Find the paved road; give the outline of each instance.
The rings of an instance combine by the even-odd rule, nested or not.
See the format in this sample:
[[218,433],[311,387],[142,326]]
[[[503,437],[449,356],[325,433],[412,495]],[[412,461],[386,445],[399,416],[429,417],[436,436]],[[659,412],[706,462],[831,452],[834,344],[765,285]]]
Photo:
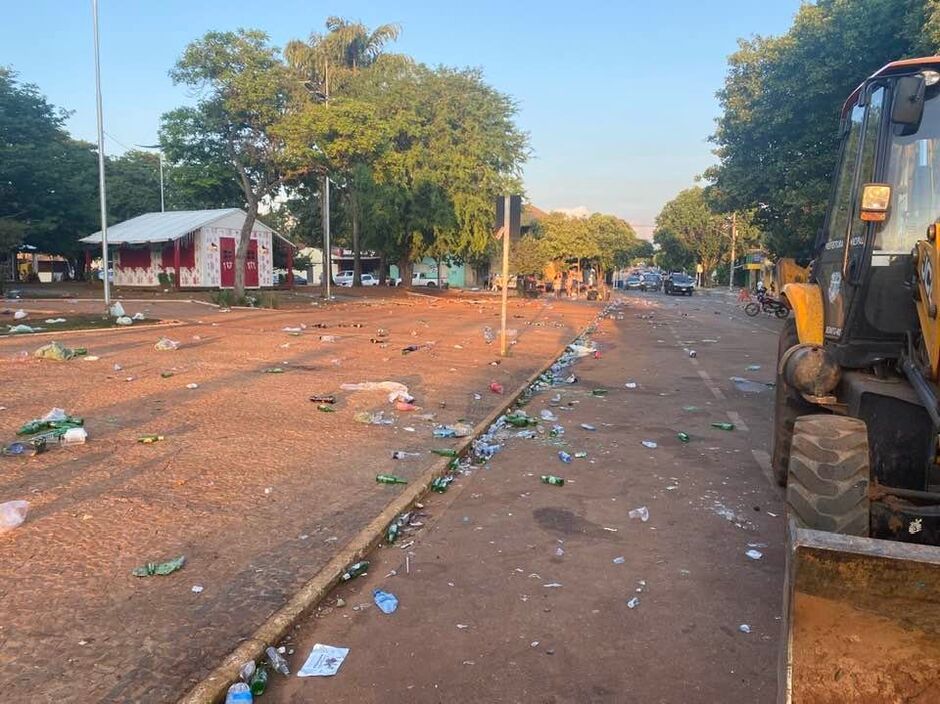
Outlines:
[[[495,297],[434,299],[390,292],[388,301],[369,300],[323,308],[305,302],[302,310],[220,312],[191,304],[127,303],[128,313],[147,306],[155,317],[182,319],[183,325],[159,331],[149,328],[103,333],[64,332],[61,342],[86,348],[98,361],[18,361],[17,351],[34,349],[49,338],[0,339],[0,437],[12,439],[20,424],[57,406],[84,417],[90,435],[87,445],[54,449],[33,458],[0,458],[0,501],[27,499],[31,507],[26,523],[0,539],[0,680],[10,701],[171,701],[202,677],[332,558],[333,554],[386,506],[398,489],[374,482],[376,472],[388,469],[390,449],[419,450],[432,446],[432,422],[480,421],[500,400],[486,389],[494,378],[512,389],[559,350],[597,312],[597,304],[514,300],[510,320],[519,333],[513,356],[497,366],[494,346],[483,343],[482,326],[499,326]],[[387,380],[407,383],[424,411],[396,413],[383,394],[340,392],[340,383]],[[188,564],[175,575],[142,579],[130,576],[135,566],[184,554]],[[22,301],[34,320],[96,308],[86,303]],[[395,426],[362,425],[352,420],[356,412],[381,410],[395,418]],[[337,413],[320,413],[307,397],[314,393],[338,394]],[[177,352],[155,351],[154,343],[161,332],[183,343]],[[143,433],[161,433],[167,440],[148,446],[135,441]],[[421,472],[432,460],[395,468],[406,477]],[[388,346],[372,343],[379,327],[390,331]],[[409,344],[437,343],[405,356],[399,350]],[[295,337],[281,328],[308,325]],[[284,374],[261,373],[274,365],[286,369]]]
[[[577,363],[578,384],[563,387],[561,405],[550,405],[551,392],[541,394],[528,407],[532,414],[551,407],[566,429],[563,449],[548,439],[511,439],[490,464],[459,480],[448,494],[429,496],[425,510],[431,515],[408,549],[378,549],[370,575],[338,589],[286,645],[295,671],[315,642],[352,649],[336,678],[276,678],[264,701],[451,702],[770,702],[775,696],[784,558],[784,522],[781,495],[768,476],[772,390],[744,393],[728,379],[737,376],[763,382],[772,380],[778,320],[746,318],[722,293],[682,299],[628,294],[622,320],[605,320],[595,338],[603,356]],[[394,592],[402,602],[397,613],[386,617],[370,604],[373,588]],[[568,483],[559,489],[538,482],[541,473],[564,475]],[[588,457],[563,465],[557,450],[588,451]],[[649,522],[629,518],[628,511],[647,506]],[[721,420],[736,424],[731,433],[710,427]],[[592,396],[595,386],[610,389],[605,397]],[[687,444],[676,438],[679,430],[692,436]],[[759,550],[761,559],[749,559],[747,550]]]

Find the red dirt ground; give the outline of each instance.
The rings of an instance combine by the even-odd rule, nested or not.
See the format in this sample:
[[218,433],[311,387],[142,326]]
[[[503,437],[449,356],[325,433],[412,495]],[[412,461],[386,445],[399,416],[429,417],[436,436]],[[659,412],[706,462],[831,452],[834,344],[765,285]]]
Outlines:
[[[162,701],[183,693],[277,608],[393,497],[396,488],[375,484],[374,475],[382,470],[413,477],[433,460],[391,463],[390,449],[418,450],[432,447],[431,421],[396,411],[394,427],[364,426],[351,420],[358,410],[392,410],[381,394],[339,392],[343,382],[395,380],[406,384],[435,422],[482,419],[499,401],[486,387],[495,379],[511,390],[552,356],[597,313],[598,306],[583,303],[511,302],[510,325],[520,332],[512,357],[493,367],[497,349],[483,344],[482,327],[499,325],[496,299],[414,297],[397,292],[387,300],[367,298],[326,306],[299,300],[294,310],[221,312],[211,307],[181,302],[125,304],[129,315],[142,308],[158,318],[184,321],[179,327],[61,335],[62,344],[86,347],[99,361],[14,361],[20,350],[32,351],[50,337],[0,339],[0,438],[12,440],[20,424],[58,406],[85,418],[90,442],[29,458],[1,458],[0,501],[28,499],[31,508],[25,524],[0,538],[0,676],[10,701]],[[134,578],[134,566],[186,554],[187,566],[169,577]],[[6,304],[49,313],[92,312],[101,304],[23,300]],[[335,414],[320,413],[307,397],[315,393],[337,393]],[[161,333],[183,343],[177,352],[158,352],[152,347]],[[391,331],[389,347],[369,343],[379,327]],[[166,435],[165,442],[139,445],[135,438],[147,432]],[[403,357],[402,346],[435,341],[433,347]],[[282,327],[327,324],[291,337]],[[260,371],[275,364],[288,370],[278,376]],[[320,334],[337,336],[337,342],[320,341]]]

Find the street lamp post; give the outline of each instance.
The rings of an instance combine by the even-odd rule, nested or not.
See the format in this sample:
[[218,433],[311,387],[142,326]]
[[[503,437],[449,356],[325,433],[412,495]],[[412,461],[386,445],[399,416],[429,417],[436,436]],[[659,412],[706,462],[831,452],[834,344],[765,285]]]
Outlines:
[[731,256],[729,270],[729,282],[728,287],[730,292],[733,288],[733,284],[735,263],[736,233],[737,235],[736,222],[736,212],[733,211],[731,221]]
[[107,209],[105,175],[104,137],[100,71],[100,59],[98,19],[98,0],[92,0],[96,97],[98,148],[100,210],[102,241],[102,263],[105,307],[110,311],[110,291],[108,245],[107,234]]
[[165,197],[164,174],[164,157],[161,146],[159,144],[155,145],[135,145],[141,148],[158,150],[159,164],[160,197],[161,207],[161,212],[165,212]]

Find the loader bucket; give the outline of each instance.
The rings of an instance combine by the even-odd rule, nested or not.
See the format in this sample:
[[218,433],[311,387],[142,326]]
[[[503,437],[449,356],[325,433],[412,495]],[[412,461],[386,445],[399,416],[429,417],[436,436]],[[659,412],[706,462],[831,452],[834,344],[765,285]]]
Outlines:
[[778,704],[834,704],[846,702],[927,704],[940,701],[940,547],[918,545],[801,529],[791,519],[784,599],[784,625],[778,682]]

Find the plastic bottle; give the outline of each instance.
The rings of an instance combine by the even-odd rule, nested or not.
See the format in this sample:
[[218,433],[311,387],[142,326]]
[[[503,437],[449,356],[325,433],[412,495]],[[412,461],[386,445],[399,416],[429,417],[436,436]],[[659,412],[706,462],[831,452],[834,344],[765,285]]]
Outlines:
[[555,486],[563,486],[566,481],[562,478],[557,476],[551,475],[541,475],[540,480],[544,483],[549,484]]
[[729,422],[714,422],[710,425],[715,428],[727,431],[731,431],[734,430],[734,424]]
[[377,589],[373,593],[374,601],[377,606],[383,613],[388,614],[394,613],[398,606],[398,600],[393,594]]
[[82,426],[77,428],[68,428],[60,438],[60,444],[65,445],[69,445],[84,444],[87,439],[87,432]]
[[407,480],[401,478],[394,475],[388,474],[380,474],[375,476],[378,483],[393,484],[407,484]]
[[559,459],[564,463],[571,463],[573,459],[571,455],[564,451],[559,451],[558,454]]
[[421,453],[408,452],[399,450],[392,451],[392,459],[399,460],[404,460],[412,458],[420,457]]
[[225,704],[252,704],[253,698],[249,685],[243,682],[238,682],[231,685],[228,690],[226,695]]
[[272,668],[281,674],[286,676],[290,676],[290,670],[286,660],[281,656],[273,646],[266,647],[265,653]]

